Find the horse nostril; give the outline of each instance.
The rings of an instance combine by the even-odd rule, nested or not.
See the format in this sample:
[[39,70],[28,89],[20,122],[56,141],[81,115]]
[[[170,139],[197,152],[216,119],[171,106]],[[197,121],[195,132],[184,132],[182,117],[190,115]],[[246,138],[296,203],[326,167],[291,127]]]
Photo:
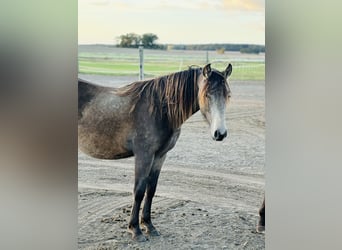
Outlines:
[[214,138],[217,139],[218,139],[219,135],[219,133],[217,129],[214,133]]

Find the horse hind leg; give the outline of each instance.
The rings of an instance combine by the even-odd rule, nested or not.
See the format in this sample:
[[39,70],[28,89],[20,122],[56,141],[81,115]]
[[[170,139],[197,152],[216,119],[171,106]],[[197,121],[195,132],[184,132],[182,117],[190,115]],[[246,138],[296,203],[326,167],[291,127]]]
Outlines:
[[160,236],[160,234],[156,228],[154,226],[151,220],[151,212],[152,200],[154,196],[156,189],[159,176],[161,169],[166,157],[166,155],[163,155],[165,156],[155,158],[153,164],[151,171],[147,180],[146,195],[141,219],[141,223],[146,229],[147,233],[151,236]]
[[146,185],[149,173],[150,173],[153,160],[153,155],[150,156],[142,154],[137,154],[135,158],[135,177],[134,194],[133,192],[134,199],[129,224],[129,230],[132,234],[132,238],[137,241],[142,242],[148,239],[143,235],[139,225],[139,213],[142,200],[143,200],[146,189]]

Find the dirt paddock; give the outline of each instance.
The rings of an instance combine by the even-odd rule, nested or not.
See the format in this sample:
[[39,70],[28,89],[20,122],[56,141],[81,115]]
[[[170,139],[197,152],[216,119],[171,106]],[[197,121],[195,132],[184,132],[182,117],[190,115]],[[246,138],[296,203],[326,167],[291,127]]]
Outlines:
[[[148,242],[140,243],[134,242],[127,230],[129,216],[131,207],[134,176],[134,158],[112,161],[94,159],[79,152],[78,163],[79,212],[78,217],[79,232],[78,241],[79,249],[265,249],[265,235],[256,233],[255,229],[258,218],[258,210],[262,202],[264,191],[265,133],[265,83],[257,81],[235,81],[230,84],[232,92],[232,99],[227,112],[226,120],[229,136],[222,142],[215,142],[210,138],[208,126],[199,112],[190,118],[182,127],[182,133],[174,149],[169,152],[162,169],[152,207],[152,220],[162,236],[149,238]],[[108,86],[119,86],[137,79],[134,77],[110,77],[90,75],[79,75],[84,79]]]

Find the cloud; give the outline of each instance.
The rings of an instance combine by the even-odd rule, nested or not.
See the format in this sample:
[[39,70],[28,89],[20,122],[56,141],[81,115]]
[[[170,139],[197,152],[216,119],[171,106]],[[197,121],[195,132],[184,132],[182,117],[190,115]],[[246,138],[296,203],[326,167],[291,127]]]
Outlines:
[[79,0],[79,2],[80,2],[91,5],[96,6],[108,6],[110,4],[110,0]]
[[224,6],[225,10],[246,11],[257,11],[257,12],[261,11],[263,12],[265,8],[265,1],[263,0],[223,0],[223,8]]

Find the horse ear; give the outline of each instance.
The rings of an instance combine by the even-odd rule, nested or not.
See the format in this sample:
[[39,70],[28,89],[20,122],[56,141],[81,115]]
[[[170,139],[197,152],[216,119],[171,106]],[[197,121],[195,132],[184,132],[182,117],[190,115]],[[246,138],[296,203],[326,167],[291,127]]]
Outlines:
[[229,62],[229,64],[225,70],[224,73],[224,75],[226,78],[230,76],[232,72],[232,66]]
[[206,64],[208,65],[205,65],[202,71],[202,73],[205,78],[209,78],[212,72],[210,64]]

